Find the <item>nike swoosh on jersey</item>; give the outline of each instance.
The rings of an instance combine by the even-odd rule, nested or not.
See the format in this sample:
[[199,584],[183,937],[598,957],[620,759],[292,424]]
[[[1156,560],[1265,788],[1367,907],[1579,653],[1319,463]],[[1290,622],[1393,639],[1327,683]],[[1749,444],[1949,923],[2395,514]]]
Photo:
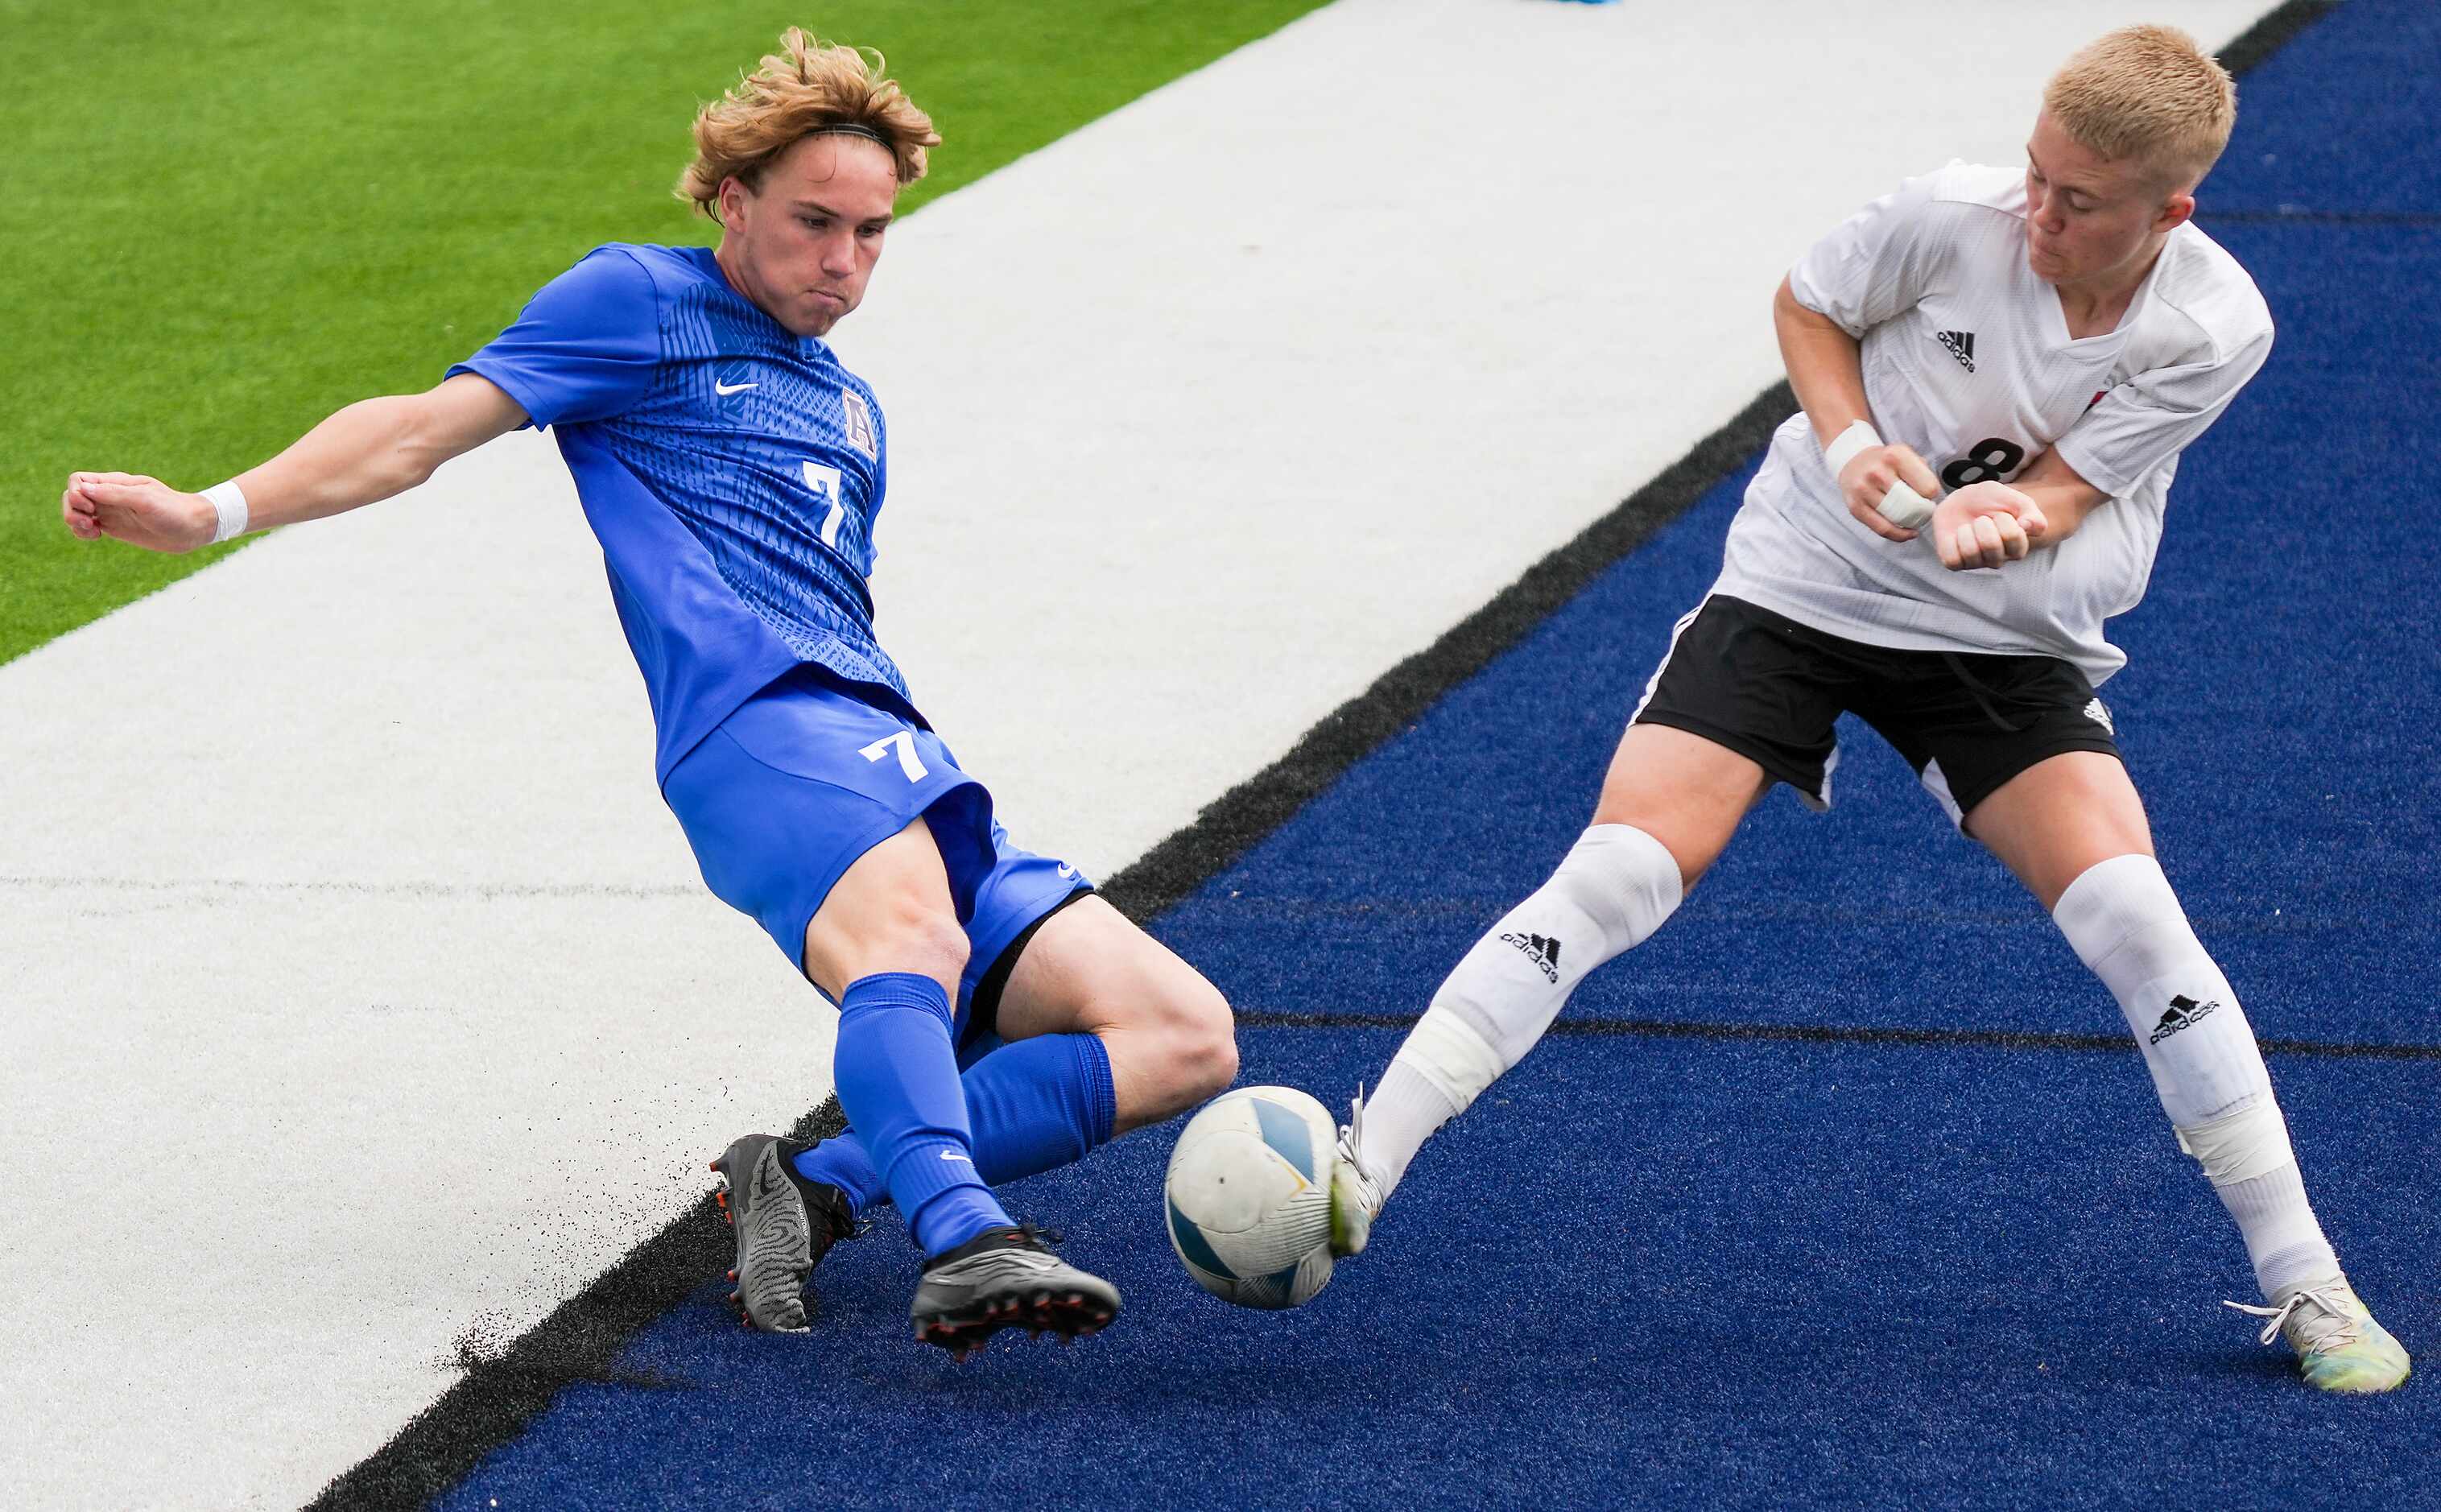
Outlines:
[[725,385],[716,380],[714,386],[716,395],[728,396],[760,387],[755,383],[749,383],[732,386]]

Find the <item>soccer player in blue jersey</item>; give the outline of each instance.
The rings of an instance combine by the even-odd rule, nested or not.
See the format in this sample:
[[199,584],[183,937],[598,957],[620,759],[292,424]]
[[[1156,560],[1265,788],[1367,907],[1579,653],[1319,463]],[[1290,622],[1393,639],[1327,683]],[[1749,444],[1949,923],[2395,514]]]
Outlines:
[[1236,1075],[1228,1005],[1203,978],[1099,899],[1074,868],[1010,844],[987,795],[928,724],[874,633],[867,580],[887,477],[886,424],[877,397],[821,339],[861,300],[903,186],[920,177],[938,134],[872,57],[789,30],[757,70],[700,113],[679,192],[722,226],[717,249],[606,244],[541,290],[511,327],[423,394],[370,399],[339,410],[278,457],[200,495],[121,472],[74,474],[62,503],[71,531],[172,552],[355,508],[424,482],[441,463],[520,425],[552,428],[606,556],[612,597],[646,685],[658,730],[656,774],[714,893],[758,922],[841,1014],[833,1071],[849,1133],[809,1146],[768,1134],[737,1139],[715,1162],[737,1239],[736,1303],[756,1327],[802,1332],[808,1273],[866,1208],[894,1201],[926,1256],[912,1309],[915,1336],[963,1356],[1003,1325],[1089,1335],[1117,1314],[1117,1289],[1062,1260],[1000,1205],[992,1186],[1074,1161],[1112,1136],[1209,1098]]

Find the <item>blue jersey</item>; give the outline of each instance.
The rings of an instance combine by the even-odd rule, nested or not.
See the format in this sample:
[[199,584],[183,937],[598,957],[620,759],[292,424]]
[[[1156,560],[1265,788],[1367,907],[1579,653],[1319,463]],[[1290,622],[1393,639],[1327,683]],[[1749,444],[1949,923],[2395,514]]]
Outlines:
[[602,548],[619,617],[646,683],[656,721],[658,779],[751,695],[801,663],[816,663],[880,705],[919,722],[898,670],[874,639],[869,586],[874,522],[884,497],[887,472],[882,412],[866,384],[844,369],[823,341],[795,335],[731,288],[709,249],[612,244],[597,249],[538,292],[511,327],[450,372],[477,372],[515,399],[534,426],[552,429]]

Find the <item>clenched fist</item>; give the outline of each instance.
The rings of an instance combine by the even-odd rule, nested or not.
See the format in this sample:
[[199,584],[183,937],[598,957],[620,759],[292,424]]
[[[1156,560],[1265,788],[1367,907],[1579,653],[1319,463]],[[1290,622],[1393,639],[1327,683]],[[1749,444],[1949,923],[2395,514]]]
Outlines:
[[1927,464],[1912,448],[1900,444],[1866,446],[1848,460],[1837,476],[1837,483],[1852,515],[1885,539],[1896,542],[1913,541],[1917,531],[1895,525],[1880,512],[1882,504],[1894,483],[1903,482],[1926,500],[1939,497],[1940,483]]
[[63,521],[79,539],[95,540],[105,536],[157,552],[184,553],[210,544],[218,527],[218,511],[201,495],[179,492],[150,477],[114,472],[80,472],[71,475],[62,499]]
[[2038,506],[2026,495],[1995,480],[1969,485],[1953,492],[1938,505],[1929,526],[1943,565],[1955,571],[2001,567],[2005,562],[2022,559],[2049,531],[2049,524]]

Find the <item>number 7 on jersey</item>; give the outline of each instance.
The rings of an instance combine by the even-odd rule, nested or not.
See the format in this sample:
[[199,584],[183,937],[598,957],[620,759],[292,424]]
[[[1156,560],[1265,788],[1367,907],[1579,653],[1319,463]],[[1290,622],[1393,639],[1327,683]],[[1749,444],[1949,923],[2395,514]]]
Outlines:
[[819,535],[824,547],[837,549],[839,532],[845,512],[840,469],[807,460],[802,463],[804,477],[809,489],[821,499],[827,500],[828,508]]

